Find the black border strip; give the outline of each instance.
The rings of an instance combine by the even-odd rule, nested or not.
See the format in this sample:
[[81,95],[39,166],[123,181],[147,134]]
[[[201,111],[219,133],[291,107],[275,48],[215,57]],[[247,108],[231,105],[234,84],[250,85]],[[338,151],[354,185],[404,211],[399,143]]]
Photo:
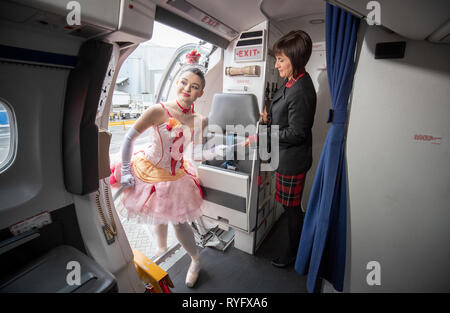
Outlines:
[[75,56],[53,53],[35,50],[28,49],[9,46],[4,45],[0,45],[0,58],[12,60],[17,61],[28,62],[41,63],[45,64],[61,66],[70,67],[75,67],[77,63],[77,57]]

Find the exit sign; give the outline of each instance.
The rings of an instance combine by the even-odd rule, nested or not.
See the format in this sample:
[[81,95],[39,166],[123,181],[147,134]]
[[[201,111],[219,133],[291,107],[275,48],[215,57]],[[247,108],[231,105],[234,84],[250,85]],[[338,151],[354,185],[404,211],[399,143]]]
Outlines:
[[263,48],[262,44],[257,46],[245,47],[239,47],[235,48],[234,53],[234,62],[239,62],[262,61],[264,56],[263,52]]

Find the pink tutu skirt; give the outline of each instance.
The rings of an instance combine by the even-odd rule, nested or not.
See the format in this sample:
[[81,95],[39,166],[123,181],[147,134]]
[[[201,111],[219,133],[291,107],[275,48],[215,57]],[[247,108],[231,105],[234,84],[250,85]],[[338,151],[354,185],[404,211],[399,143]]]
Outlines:
[[[204,203],[200,187],[193,176],[187,173],[180,178],[175,180],[150,183],[143,181],[137,177],[133,170],[133,166],[130,166],[132,174],[135,180],[135,187],[125,187],[121,197],[122,209],[118,209],[120,214],[139,223],[152,224],[166,224],[170,222],[174,224],[189,222],[193,221],[201,216]],[[111,187],[116,188],[120,187],[121,167],[121,163],[117,162],[111,166],[112,173],[110,177]]]

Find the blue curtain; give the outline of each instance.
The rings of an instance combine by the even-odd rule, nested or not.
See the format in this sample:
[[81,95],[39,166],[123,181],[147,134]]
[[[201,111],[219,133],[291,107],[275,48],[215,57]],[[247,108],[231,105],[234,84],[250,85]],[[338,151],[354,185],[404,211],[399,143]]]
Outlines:
[[359,19],[345,11],[327,3],[326,8],[326,48],[327,68],[332,104],[328,120],[331,124],[322,152],[314,180],[305,218],[295,266],[295,270],[302,275],[308,274],[307,283],[308,292],[313,292],[318,277],[324,278],[331,282],[336,290],[342,291],[345,271],[346,241],[346,213],[347,207],[345,153],[345,142],[347,115],[347,106],[351,90],[354,73],[354,57]]

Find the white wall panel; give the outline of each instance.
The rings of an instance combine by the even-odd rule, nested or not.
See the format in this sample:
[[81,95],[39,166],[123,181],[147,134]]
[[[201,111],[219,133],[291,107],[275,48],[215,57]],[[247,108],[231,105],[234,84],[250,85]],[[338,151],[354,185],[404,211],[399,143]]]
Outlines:
[[[450,129],[450,65],[448,61],[450,46],[437,45],[422,41],[407,40],[404,59],[374,59],[374,50],[377,42],[405,40],[397,35],[387,33],[377,27],[369,27],[363,22],[360,34],[365,35],[355,77],[349,124],[347,146],[349,205],[347,270],[345,289],[352,292],[384,291],[389,292],[417,292],[450,291],[450,226],[450,169],[448,165]],[[366,266],[369,261],[378,261],[381,266],[381,286],[369,286],[366,281],[367,273]]]

